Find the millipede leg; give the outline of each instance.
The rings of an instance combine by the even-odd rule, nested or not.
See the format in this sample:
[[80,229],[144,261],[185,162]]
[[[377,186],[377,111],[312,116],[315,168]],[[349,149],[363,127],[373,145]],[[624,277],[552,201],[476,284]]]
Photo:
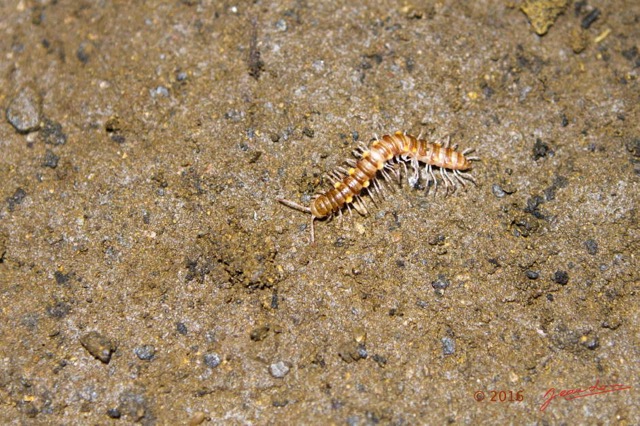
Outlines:
[[456,179],[462,186],[464,189],[466,186],[466,185],[464,181],[461,177],[458,170],[453,170],[453,174]]
[[444,168],[440,168],[440,174],[445,185],[445,197],[448,196],[449,192],[449,189],[450,185],[448,180],[446,176],[446,173]]
[[384,199],[383,195],[380,190],[380,185],[377,179],[374,179],[369,182],[371,182],[371,186],[376,193],[378,197],[382,200]]
[[429,165],[428,168],[429,173],[434,183],[434,196],[437,192],[437,180],[433,171],[433,169],[431,165]]
[[311,209],[309,207],[303,206],[295,202],[285,199],[279,198],[276,200],[286,206],[305,213],[311,213]]
[[370,187],[366,189],[368,195],[375,207],[376,206],[378,205],[378,200],[377,202],[376,197],[379,197],[379,194],[376,193],[372,188],[373,187]]
[[310,231],[311,234],[310,239],[311,244],[314,244],[315,240],[314,224],[315,218],[312,214],[311,218]]
[[474,177],[471,175],[467,173],[463,173],[459,172],[458,175],[462,178],[472,182],[473,184],[477,186],[477,183]]
[[419,164],[418,160],[414,157],[412,157],[411,160],[411,166],[413,170],[412,174],[408,179],[408,181],[411,187],[415,188],[419,181]]
[[368,215],[368,211],[365,204],[360,196],[356,197],[358,198],[355,198],[353,203],[354,207],[358,213],[364,216]]

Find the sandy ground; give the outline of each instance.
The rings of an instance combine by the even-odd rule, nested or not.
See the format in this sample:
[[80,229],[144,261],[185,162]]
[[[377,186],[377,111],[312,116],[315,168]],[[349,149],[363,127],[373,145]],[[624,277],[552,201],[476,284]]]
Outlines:
[[[399,424],[640,424],[639,239],[638,211],[640,166],[640,5],[636,0],[570,2],[563,10],[534,17],[534,8],[561,2],[415,2],[369,1],[342,7],[322,1],[267,1],[221,2],[201,0],[158,2],[24,0],[0,3],[0,154],[0,421],[15,424]],[[278,196],[304,203],[329,184],[323,176],[344,162],[358,143],[397,130],[475,148],[480,159],[472,172],[478,183],[447,197],[397,184],[368,216],[316,222],[316,244],[309,245],[309,216],[277,203]],[[579,388],[578,399],[551,398],[555,391]],[[543,37],[535,32],[540,19],[553,24]]]

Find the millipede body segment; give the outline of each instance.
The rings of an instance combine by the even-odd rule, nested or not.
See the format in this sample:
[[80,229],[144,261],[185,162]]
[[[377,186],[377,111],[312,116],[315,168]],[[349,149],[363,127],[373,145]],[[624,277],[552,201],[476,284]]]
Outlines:
[[[285,199],[278,199],[278,201],[292,208],[311,214],[311,240],[314,240],[313,223],[315,219],[327,218],[342,212],[345,206],[349,209],[352,205],[360,214],[367,214],[367,209],[362,198],[363,192],[368,193],[375,204],[377,198],[382,198],[382,186],[377,178],[380,174],[385,180],[391,180],[392,175],[400,181],[401,167],[405,172],[411,185],[415,186],[422,177],[426,182],[425,186],[427,191],[432,187],[437,191],[437,181],[434,169],[438,171],[445,186],[446,194],[451,188],[454,192],[458,183],[465,187],[465,180],[476,182],[468,172],[473,168],[471,162],[479,158],[466,156],[473,150],[469,149],[459,152],[455,147],[450,147],[448,141],[444,144],[432,143],[402,132],[397,132],[392,135],[385,135],[372,141],[369,147],[362,145],[354,152],[358,160],[348,160],[348,168],[339,168],[328,175],[333,185],[331,189],[314,197],[310,206],[306,207]],[[408,173],[407,162],[413,170],[412,174]],[[420,171],[420,163],[426,164]]]

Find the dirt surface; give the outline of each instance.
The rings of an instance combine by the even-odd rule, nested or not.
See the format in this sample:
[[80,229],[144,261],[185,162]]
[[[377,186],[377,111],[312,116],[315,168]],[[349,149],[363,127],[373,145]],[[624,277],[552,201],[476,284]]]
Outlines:
[[[640,424],[639,241],[638,209],[640,168],[640,4],[636,0],[551,2],[556,9],[546,14],[543,4],[495,1],[394,2],[373,1],[339,7],[323,1],[248,2],[182,1],[161,2],[23,1],[0,3],[0,104],[3,113],[0,125],[0,421],[15,424],[221,424],[521,424]],[[316,244],[309,245],[309,216],[276,203],[279,196],[303,203],[329,183],[322,176],[344,162],[358,143],[397,130],[475,148],[480,159],[472,172],[478,183],[449,196],[427,194],[403,182],[369,216],[316,222]],[[583,389],[574,400],[555,398],[541,411],[549,390]],[[537,36],[532,21],[547,33]]]

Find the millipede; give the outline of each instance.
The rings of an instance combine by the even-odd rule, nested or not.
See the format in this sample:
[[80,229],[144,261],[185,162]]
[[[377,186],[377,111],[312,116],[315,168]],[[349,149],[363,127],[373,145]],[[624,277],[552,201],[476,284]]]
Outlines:
[[[443,143],[433,142],[398,131],[391,135],[385,135],[380,138],[376,136],[368,147],[362,143],[354,152],[356,159],[347,160],[348,168],[339,167],[327,175],[333,186],[330,190],[315,195],[308,207],[279,197],[277,201],[289,207],[311,215],[311,243],[315,240],[314,223],[316,219],[330,218],[337,214],[341,215],[345,207],[351,212],[351,205],[360,214],[365,215],[369,212],[362,195],[367,194],[374,204],[383,197],[383,187],[378,178],[379,175],[386,181],[391,181],[394,176],[400,183],[402,170],[407,177],[410,185],[415,188],[420,179],[424,179],[427,193],[432,186],[435,194],[438,186],[437,172],[445,187],[445,195],[455,191],[458,184],[465,187],[465,181],[470,181],[475,185],[476,181],[469,173],[472,169],[472,161],[479,161],[478,157],[468,155],[474,151],[471,147],[459,152],[456,145],[450,147],[450,138]],[[407,162],[413,171],[409,175]],[[425,165],[421,170],[420,163]]]

